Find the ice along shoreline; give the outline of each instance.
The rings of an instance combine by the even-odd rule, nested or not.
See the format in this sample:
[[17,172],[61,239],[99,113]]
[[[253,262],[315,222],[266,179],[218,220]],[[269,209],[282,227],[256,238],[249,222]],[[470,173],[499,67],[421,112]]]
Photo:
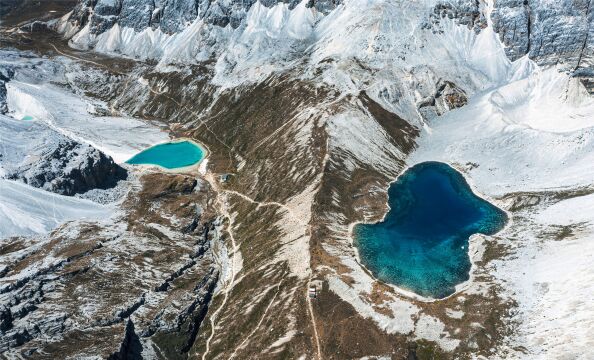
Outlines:
[[[445,300],[458,294],[467,289],[474,283],[476,275],[477,262],[481,261],[484,250],[483,237],[493,236],[504,232],[510,228],[513,223],[513,218],[510,212],[506,208],[504,203],[496,199],[490,197],[477,190],[476,185],[458,165],[445,161],[420,160],[406,165],[395,179],[389,182],[386,188],[386,210],[380,219],[374,220],[360,220],[350,223],[348,227],[348,234],[351,245],[355,253],[355,260],[362,269],[370,278],[391,288],[398,294],[412,299],[424,302],[432,302]],[[474,196],[486,202],[495,207],[505,214],[505,221],[499,230],[489,235],[486,235],[478,232],[470,235],[468,239],[467,253],[470,263],[470,267],[468,271],[468,279],[456,285],[454,292],[446,296],[437,298],[418,294],[413,291],[378,278],[362,261],[359,247],[355,243],[355,227],[358,225],[373,225],[385,222],[387,217],[391,210],[389,192],[390,187],[403,177],[406,172],[418,164],[434,162],[446,165],[456,172],[464,181]]]

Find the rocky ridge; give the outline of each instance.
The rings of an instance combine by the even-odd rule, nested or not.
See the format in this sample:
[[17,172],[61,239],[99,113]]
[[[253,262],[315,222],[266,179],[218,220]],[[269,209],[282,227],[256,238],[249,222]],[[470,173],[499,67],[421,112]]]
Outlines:
[[213,250],[222,235],[222,223],[214,217],[208,201],[209,189],[207,183],[186,176],[151,174],[141,178],[141,187],[131,193],[125,203],[127,214],[115,223],[73,223],[64,225],[47,236],[36,238],[14,238],[0,246],[1,259],[0,296],[3,305],[0,311],[0,352],[7,356],[23,356],[31,358],[44,358],[45,354],[60,353],[62,357],[98,356],[105,358],[184,358],[206,314],[219,274],[213,260]]
[[70,196],[83,193],[95,189],[105,189],[112,188],[121,180],[127,178],[127,171],[116,163],[108,156],[88,144],[81,144],[51,129],[41,122],[33,120],[17,120],[0,115],[0,123],[3,127],[0,134],[4,146],[0,146],[0,166],[3,170],[4,178],[21,181],[32,186],[56,193]]
[[[188,0],[182,1],[168,0],[156,2],[152,0],[85,0],[79,2],[67,19],[81,28],[87,26],[92,34],[99,34],[108,30],[117,23],[121,27],[131,28],[138,32],[148,28],[159,29],[168,34],[180,32],[197,19],[202,19],[207,23],[222,27],[229,25],[233,28],[237,28],[244,18],[247,11],[257,0],[240,1],[234,0],[213,1],[209,0]],[[310,0],[306,3],[309,8],[313,7],[323,13],[327,13],[340,4],[342,0]],[[291,10],[301,1],[297,0],[280,1],[276,0],[266,0],[261,2],[265,7],[270,7],[279,3],[286,3]]]
[[[563,68],[585,78],[594,76],[592,65],[594,53],[594,36],[591,35],[594,16],[592,9],[592,0],[582,0],[578,1],[566,0],[552,4],[543,0],[495,0],[490,15],[486,15],[487,2],[472,0],[457,0],[448,2],[436,1],[431,16],[434,22],[442,18],[454,19],[460,24],[468,26],[478,32],[487,26],[487,16],[492,20],[493,27],[506,47],[506,53],[510,60],[514,61],[526,55],[541,65],[553,65],[562,64]],[[85,0],[79,2],[67,19],[77,30],[87,26],[92,34],[99,34],[111,29],[116,23],[121,27],[131,28],[138,32],[148,28],[159,29],[168,34],[180,32],[196,19],[203,19],[206,23],[222,27],[229,25],[235,29],[245,20],[246,12],[256,1],[200,1],[196,0],[155,2],[142,0]],[[341,1],[329,0],[320,1],[310,0],[305,7],[313,7],[323,14],[327,14],[341,4]],[[260,1],[263,6],[270,8],[282,1]],[[287,1],[288,7],[291,11],[299,3],[295,0]]]
[[5,67],[0,67],[0,114],[5,114],[8,112],[8,108],[6,100],[7,95],[6,82],[10,81],[10,79],[14,76],[14,72],[11,68]]
[[29,161],[11,170],[6,174],[6,178],[22,181],[32,186],[56,193],[70,196],[83,193],[93,189],[107,189],[116,186],[118,181],[126,179],[127,173],[125,169],[118,165],[107,155],[87,144],[81,144],[68,139],[60,139],[43,150],[34,161]]

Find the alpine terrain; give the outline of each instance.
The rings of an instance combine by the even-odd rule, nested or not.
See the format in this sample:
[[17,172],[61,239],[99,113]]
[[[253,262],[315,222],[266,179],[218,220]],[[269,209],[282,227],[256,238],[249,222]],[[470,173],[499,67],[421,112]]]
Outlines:
[[594,0],[0,0],[0,359],[594,359]]

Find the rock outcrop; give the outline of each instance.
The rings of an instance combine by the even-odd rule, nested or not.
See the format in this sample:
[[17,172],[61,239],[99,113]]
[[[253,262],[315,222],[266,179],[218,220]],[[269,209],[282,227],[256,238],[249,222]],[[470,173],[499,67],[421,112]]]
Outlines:
[[[136,31],[141,31],[146,28],[160,29],[166,33],[175,33],[181,31],[198,18],[202,19],[207,23],[223,27],[230,25],[234,28],[238,27],[249,9],[257,0],[250,0],[243,1],[235,0],[224,0],[220,1],[206,0],[166,0],[158,2],[151,0],[83,0],[77,4],[69,18],[72,23],[81,28],[88,25],[90,33],[99,34],[109,29],[117,23],[122,27],[132,28]],[[322,13],[328,13],[343,1],[339,0],[311,0],[307,3],[307,7],[314,7]],[[276,0],[263,0],[262,4],[267,7],[271,7],[279,3],[283,2],[288,4],[289,9],[293,9],[301,1],[297,0],[280,1]]]
[[540,65],[554,65],[561,64],[568,70],[581,74],[592,76],[594,72],[592,65],[594,54],[594,15],[591,9],[594,5],[592,0],[563,0],[554,2],[539,0],[496,0],[494,9],[491,16],[495,30],[506,47],[506,53],[511,60],[515,60],[527,55]]
[[[165,358],[185,358],[196,337],[208,310],[220,274],[211,247],[223,237],[223,223],[214,213],[209,201],[212,191],[202,179],[199,184],[193,177],[167,174],[151,174],[143,177],[138,187],[131,192],[122,206],[127,215],[112,224],[84,223],[69,223],[49,235],[36,238],[6,238],[0,245],[0,267],[2,271],[0,287],[0,353],[9,357],[52,357],[67,358],[96,357],[110,359],[129,359],[152,358],[156,351]],[[190,224],[195,224],[192,230],[187,229]]]
[[14,119],[0,114],[0,138],[4,144],[10,145],[0,147],[0,166],[3,170],[3,177],[14,180],[18,180],[35,187],[56,193],[70,196],[86,192],[93,189],[108,189],[113,187],[121,180],[127,178],[127,171],[114,162],[112,158],[90,145],[77,142],[51,129],[41,121],[31,121]]
[[468,28],[478,32],[487,26],[487,21],[478,1],[458,0],[453,0],[455,1],[439,2],[433,9],[433,13],[430,15],[431,21],[434,24],[445,18],[455,20],[458,24],[467,26]]
[[425,118],[431,118],[435,116],[440,116],[451,110],[464,106],[468,100],[465,92],[455,84],[449,81],[440,80],[436,85],[436,88],[434,94],[419,104],[419,109]]
[[118,181],[127,178],[127,171],[115,163],[112,158],[87,144],[81,144],[71,140],[64,138],[54,143],[41,153],[36,161],[25,163],[8,174],[6,178],[20,180],[32,186],[56,193],[69,196],[88,191],[95,188],[104,189],[114,187]]
[[5,114],[8,112],[7,99],[6,100],[7,94],[6,83],[14,76],[14,72],[11,68],[2,66],[4,67],[0,67],[0,114]]

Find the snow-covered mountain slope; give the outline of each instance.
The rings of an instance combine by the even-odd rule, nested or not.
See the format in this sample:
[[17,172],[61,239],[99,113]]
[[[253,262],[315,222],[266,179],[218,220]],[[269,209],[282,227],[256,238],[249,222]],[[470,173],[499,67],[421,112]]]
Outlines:
[[[505,52],[513,61],[527,54],[539,64],[548,65],[562,64],[564,69],[589,79],[592,75],[593,39],[588,35],[593,18],[589,0],[552,3],[546,0],[518,1],[444,1],[434,0],[412,1],[370,1],[366,0],[336,1],[307,1],[285,3],[273,1],[230,1],[199,4],[189,1],[180,2],[166,1],[159,5],[143,4],[141,0],[118,1],[110,0],[94,5],[83,2],[59,22],[58,29],[68,37],[72,46],[105,52],[122,54],[143,59],[159,59],[165,64],[173,62],[189,63],[216,59],[219,71],[232,72],[237,67],[243,68],[254,67],[266,73],[283,68],[282,63],[296,61],[318,44],[325,51],[341,50],[343,56],[363,56],[371,50],[376,56],[388,50],[387,55],[396,55],[390,49],[399,48],[401,56],[390,56],[391,61],[405,60],[411,65],[432,55],[444,61],[443,54],[414,54],[414,46],[422,46],[431,49],[422,37],[411,41],[410,37],[416,37],[442,19],[452,19],[478,32],[492,22],[489,28],[496,32],[505,45]],[[347,48],[359,43],[377,47],[348,52]],[[145,8],[146,16],[130,12],[131,8]],[[330,37],[344,43],[330,46],[324,40]],[[358,34],[367,21],[369,27],[365,33]],[[389,23],[378,21],[378,17],[392,18]],[[413,51],[405,51],[399,46],[413,46]],[[484,49],[474,47],[474,51],[485,55]],[[341,36],[347,28],[349,37]]]
[[107,189],[116,186],[117,182],[126,178],[126,170],[115,164],[111,158],[87,144],[80,144],[49,128],[45,123],[37,121],[33,118],[29,120],[15,119],[0,115],[0,140],[2,144],[0,148],[0,171],[6,179],[18,179],[29,185],[64,195],[71,195],[83,193],[93,189]]
[[532,218],[517,228],[525,228],[513,240],[519,244],[508,243],[512,247],[518,247],[513,258],[495,262],[494,273],[508,294],[518,300],[518,308],[512,319],[517,322],[516,335],[510,338],[510,347],[524,346],[527,350],[526,358],[563,358],[586,359],[591,356],[594,343],[592,336],[594,310],[590,301],[593,290],[592,282],[594,275],[591,265],[594,258],[594,217],[589,209],[592,205],[592,194],[570,198],[540,209],[534,209],[528,213]]
[[[130,340],[137,334],[149,334],[151,341],[141,341],[142,352],[194,358],[359,358],[368,357],[455,358],[507,358],[590,358],[592,323],[585,321],[593,310],[587,300],[591,273],[584,268],[591,258],[592,217],[565,217],[566,212],[584,212],[592,191],[592,99],[587,88],[592,49],[583,34],[591,31],[591,14],[583,1],[550,7],[551,1],[366,1],[281,3],[221,1],[216,2],[114,0],[93,2],[84,1],[54,24],[77,52],[48,37],[53,47],[36,46],[41,54],[70,56],[63,71],[76,96],[45,80],[41,84],[17,78],[8,83],[9,107],[24,114],[28,103],[39,102],[40,116],[65,134],[92,143],[112,154],[132,147],[118,134],[96,127],[97,117],[84,115],[89,103],[101,104],[98,108],[150,120],[161,119],[171,133],[200,140],[210,151],[205,177],[212,189],[210,210],[221,215],[227,234],[213,256],[221,275],[207,312],[192,318],[190,337],[181,325],[169,337],[153,336],[153,324],[162,318],[145,309],[158,309],[164,302],[135,302],[127,316],[133,329],[111,329]],[[378,220],[386,213],[386,188],[408,165],[425,160],[444,160],[462,171],[476,192],[508,210],[511,222],[496,236],[475,236],[470,240],[471,275],[450,298],[432,301],[375,280],[359,263],[351,232],[353,223]],[[169,202],[155,210],[141,200],[133,205],[151,214],[134,217],[134,227],[146,238],[170,241],[187,227],[172,220],[167,229],[151,225],[150,218],[171,210]],[[168,183],[148,198],[161,205],[161,192],[176,199],[175,206],[186,203],[195,191]],[[114,70],[117,59],[97,56],[97,52],[143,60],[126,70]],[[70,327],[54,335],[56,346],[74,352],[69,341]],[[132,284],[149,299],[161,298],[162,292]],[[555,274],[545,269],[550,264],[568,269],[567,274]],[[15,352],[36,346],[40,334],[29,344],[14,346]],[[320,289],[314,301],[306,297],[309,285]],[[117,351],[91,342],[86,349],[100,348],[102,354]],[[130,118],[122,117],[122,123],[108,122],[122,131]],[[58,313],[56,304],[48,303],[48,313]],[[117,354],[139,351],[125,346]],[[62,112],[72,102],[73,116]],[[73,309],[82,309],[82,303],[71,302]],[[79,283],[75,275],[66,285]],[[19,34],[36,44],[29,34]]]
[[510,338],[510,347],[522,345],[530,355],[513,355],[518,357],[573,358],[589,357],[592,340],[588,334],[594,324],[587,320],[594,309],[587,305],[592,273],[586,266],[593,259],[592,238],[594,231],[594,215],[584,210],[591,198],[594,180],[594,126],[592,110],[593,99],[578,81],[553,69],[543,70],[525,58],[514,63],[512,80],[500,87],[474,96],[465,107],[451,112],[429,123],[429,130],[419,138],[418,149],[410,158],[410,164],[430,160],[437,160],[456,165],[463,171],[478,191],[512,210],[512,223],[500,236],[499,245],[513,249],[511,255],[495,262],[492,269],[505,292],[518,303],[518,312],[511,318],[519,324]]
[[88,200],[50,193],[16,181],[12,181],[0,178],[0,238],[4,239],[8,237],[37,234],[44,234],[67,221],[78,220],[92,221],[97,220],[107,220],[113,215],[114,209]]
[[430,123],[428,132],[419,140],[419,150],[411,157],[411,162],[433,159],[462,164],[471,163],[481,164],[470,172],[473,181],[483,192],[495,198],[514,192],[589,187],[594,180],[594,100],[577,80],[553,69],[543,70],[527,59],[523,59],[514,64],[509,82],[497,88],[475,95],[465,107],[449,113]]
[[[3,221],[0,230],[2,237],[45,234],[65,222],[74,220],[95,221],[112,219],[118,211],[114,206],[107,206],[93,201],[63,196],[91,192],[83,197],[96,199],[102,203],[115,201],[126,190],[124,186],[105,192],[96,192],[97,189],[113,188],[118,182],[126,177],[126,171],[114,163],[112,159],[90,145],[98,140],[105,139],[86,131],[92,128],[88,124],[98,124],[97,128],[105,128],[105,122],[88,111],[94,107],[73,93],[59,88],[59,84],[66,84],[59,63],[32,57],[32,53],[20,53],[13,50],[3,50],[0,65],[5,73],[9,73],[7,80],[7,111],[10,116],[0,115],[0,173]],[[112,134],[117,133],[122,143],[130,143],[130,138],[143,139],[118,160],[123,161],[140,149],[168,138],[158,128],[135,121],[124,125],[127,133],[122,132],[122,127],[109,126],[105,129]],[[67,126],[68,122],[77,123],[73,128],[83,129],[84,138],[75,135]],[[38,91],[51,82],[56,92]],[[30,94],[16,89],[15,84],[32,89]],[[119,151],[126,151],[125,146],[115,145]],[[111,118],[113,123],[117,123],[119,118]],[[86,118],[88,125],[81,122]],[[139,129],[136,134],[132,129]]]
[[97,116],[93,113],[97,104],[90,103],[54,85],[44,81],[40,83],[31,83],[14,80],[7,84],[8,95],[7,100],[9,111],[13,112],[15,117],[20,117],[28,115],[46,123],[49,127],[76,141],[89,144],[111,156],[118,163],[124,162],[141,150],[160,142],[166,141],[169,137],[156,126],[147,125],[143,122],[129,118],[124,120],[120,117],[104,116]]
[[[64,56],[58,62],[32,57],[30,53],[20,53],[6,49],[1,51],[0,67],[15,73],[5,85],[7,110],[12,117],[19,119],[30,117],[45,124],[51,129],[77,142],[88,144],[110,156],[118,163],[124,162],[141,150],[160,142],[168,140],[167,134],[160,129],[157,122],[151,124],[128,117],[122,117],[104,102],[84,96],[84,90],[71,87],[74,78],[82,76],[89,82],[100,81],[93,72],[83,72],[80,67]],[[117,73],[113,79],[102,79],[102,81],[117,83]]]
[[[169,34],[181,32],[190,24],[198,18],[205,23],[223,27],[237,28],[251,7],[258,2],[253,0],[243,1],[228,0],[224,1],[196,0],[154,2],[145,0],[100,0],[95,2],[81,1],[67,17],[69,21],[79,27],[87,27],[86,33],[95,34],[100,34],[111,28],[114,24],[140,31],[149,28],[158,29],[163,33]],[[322,13],[328,13],[343,1],[337,0],[318,0],[305,2],[306,7]],[[286,1],[273,0],[260,2],[269,8],[279,3],[291,10],[299,5],[299,0]]]

